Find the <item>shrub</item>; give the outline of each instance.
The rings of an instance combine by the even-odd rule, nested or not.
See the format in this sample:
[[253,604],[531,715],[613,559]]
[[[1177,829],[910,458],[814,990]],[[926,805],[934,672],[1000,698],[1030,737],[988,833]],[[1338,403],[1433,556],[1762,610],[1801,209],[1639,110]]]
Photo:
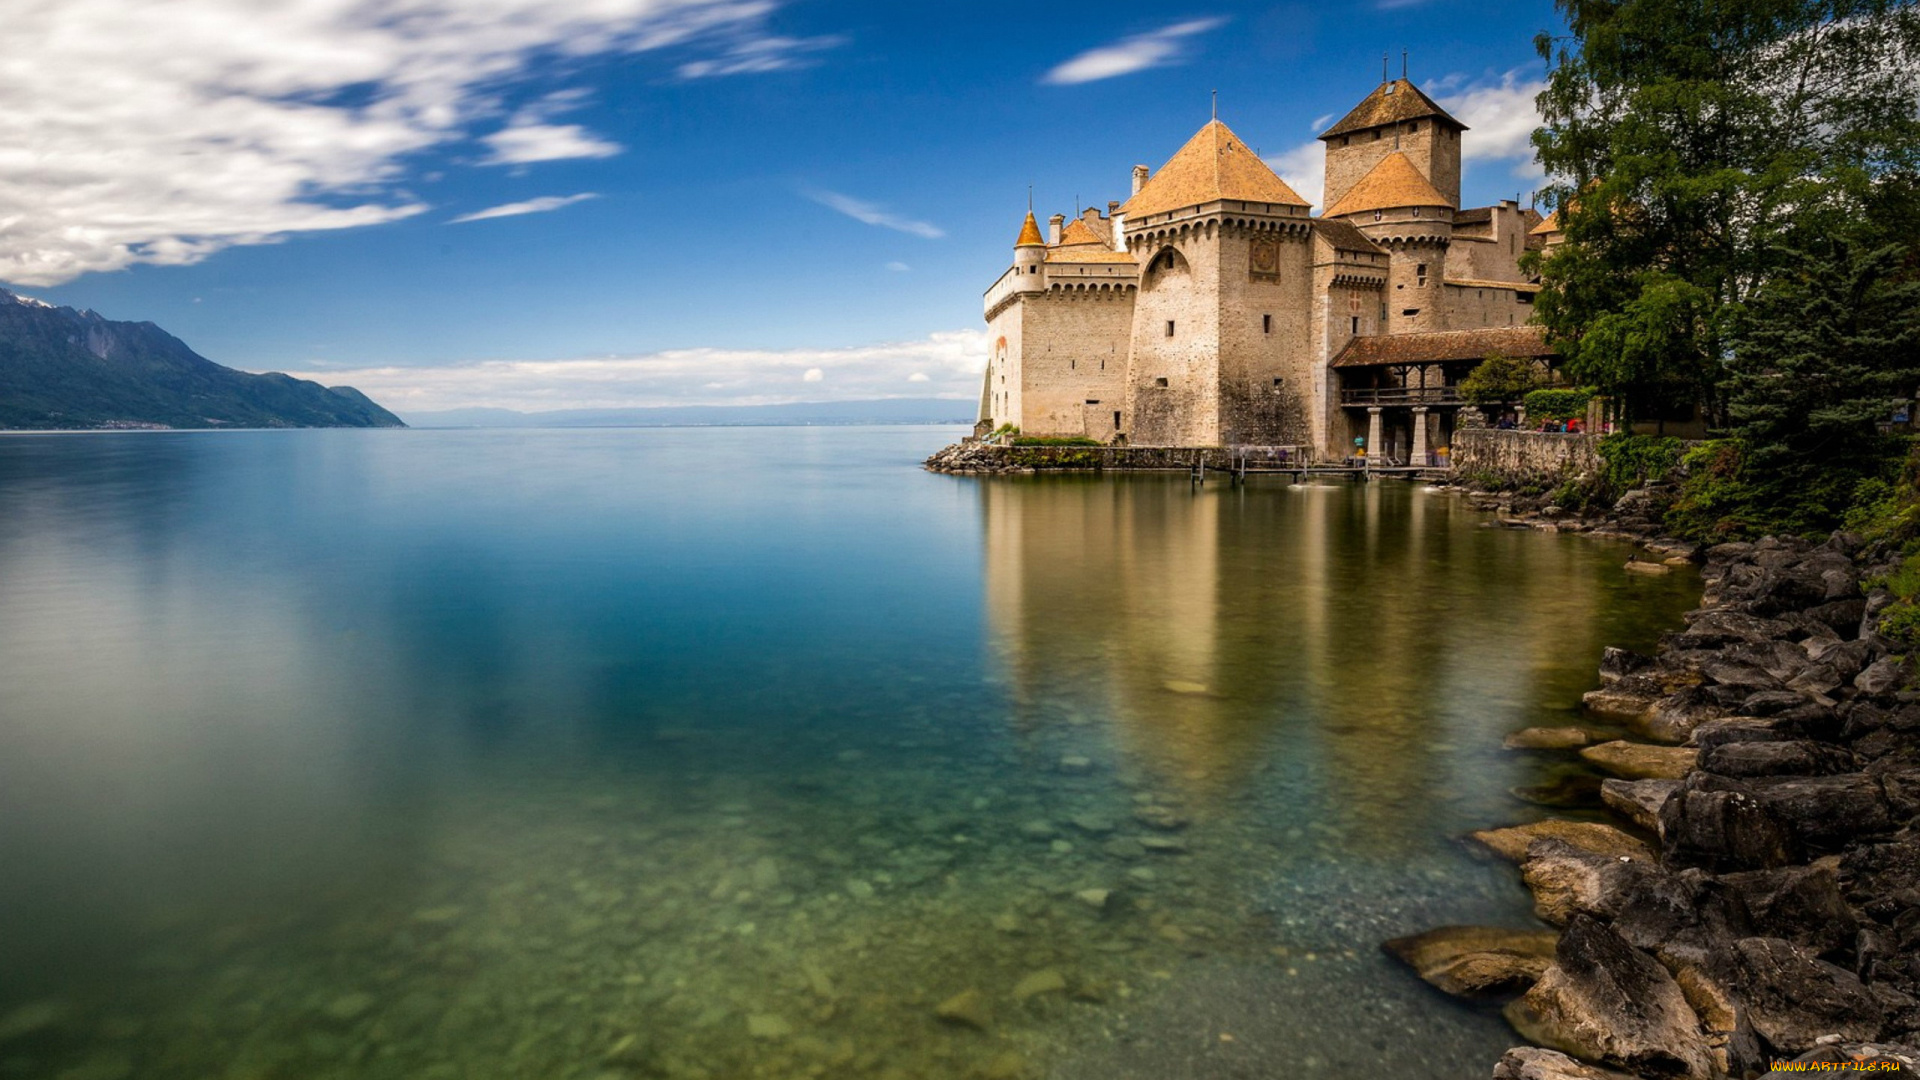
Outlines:
[[1526,394],[1524,404],[1529,419],[1561,422],[1585,416],[1592,394],[1591,390],[1567,388],[1536,389]]
[[1476,405],[1503,404],[1520,401],[1541,385],[1542,378],[1537,366],[1530,360],[1494,353],[1489,355],[1459,383],[1458,390],[1466,400]]
[[1606,436],[1600,442],[1597,449],[1606,466],[1603,478],[1606,489],[1616,496],[1647,483],[1656,483],[1668,479],[1680,464],[1682,444],[1678,438],[1631,434],[1623,432]]

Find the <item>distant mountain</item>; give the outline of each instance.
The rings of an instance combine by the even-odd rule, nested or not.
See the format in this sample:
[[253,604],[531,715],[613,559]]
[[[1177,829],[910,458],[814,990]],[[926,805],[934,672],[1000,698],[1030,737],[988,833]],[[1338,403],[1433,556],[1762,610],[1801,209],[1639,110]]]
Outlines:
[[690,406],[526,412],[504,409],[479,408],[407,413],[407,421],[415,427],[526,428],[722,426],[772,426],[973,423],[977,406],[971,401],[942,399],[885,399],[875,400],[747,406]]
[[209,361],[152,323],[113,322],[93,312],[55,306],[0,290],[0,429],[40,429],[286,427],[404,427],[402,420],[350,387],[331,388],[278,373],[250,375]]

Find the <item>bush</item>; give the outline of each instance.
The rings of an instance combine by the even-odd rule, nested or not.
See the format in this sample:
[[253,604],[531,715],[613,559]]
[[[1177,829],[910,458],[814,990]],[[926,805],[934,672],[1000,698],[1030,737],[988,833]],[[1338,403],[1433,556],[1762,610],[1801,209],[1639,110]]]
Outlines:
[[1562,422],[1584,416],[1593,395],[1590,390],[1567,388],[1536,389],[1526,394],[1524,404],[1529,421],[1551,421]]
[[1891,539],[1897,530],[1912,533],[1917,510],[1911,496],[1913,466],[1907,466],[1907,477],[1896,484],[1901,459],[1869,455],[1834,464],[1818,473],[1786,473],[1755,465],[1747,444],[1739,439],[1720,439],[1701,444],[1683,458],[1680,495],[1665,522],[1677,535],[1707,543],[1753,538],[1768,534],[1819,536],[1844,525]]
[[1673,475],[1681,460],[1682,443],[1678,438],[1628,434],[1623,432],[1605,436],[1598,445],[1598,452],[1607,466],[1603,478],[1606,489],[1616,497],[1644,484],[1661,482]]

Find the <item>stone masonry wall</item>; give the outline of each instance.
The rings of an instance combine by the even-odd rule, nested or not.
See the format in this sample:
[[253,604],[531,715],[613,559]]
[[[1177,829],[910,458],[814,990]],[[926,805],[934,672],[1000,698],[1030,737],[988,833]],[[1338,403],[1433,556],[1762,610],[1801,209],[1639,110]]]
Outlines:
[[1020,370],[1021,406],[1017,422],[1025,434],[1040,436],[1086,436],[1110,441],[1118,429],[1113,417],[1124,410],[1130,334],[1133,320],[1132,290],[1058,288],[1026,298]]
[[1458,477],[1489,475],[1509,484],[1557,484],[1579,476],[1596,474],[1605,467],[1598,453],[1599,437],[1479,428],[1455,430],[1450,448],[1452,466]]

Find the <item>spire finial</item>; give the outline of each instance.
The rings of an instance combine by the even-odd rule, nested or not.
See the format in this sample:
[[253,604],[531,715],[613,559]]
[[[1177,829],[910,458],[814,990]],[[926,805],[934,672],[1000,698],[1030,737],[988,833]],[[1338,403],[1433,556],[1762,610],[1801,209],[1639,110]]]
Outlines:
[[1389,52],[1383,51],[1382,62],[1382,83],[1388,82],[1390,78],[1389,68],[1390,56]]
[[1408,76],[1408,50],[1403,47],[1403,68],[1402,79],[1405,80]]
[[1029,183],[1028,202],[1028,213],[1031,214],[1033,210],[1033,185]]
[[1212,101],[1212,119],[1217,121],[1218,117],[1218,91],[1215,89],[1211,91]]

